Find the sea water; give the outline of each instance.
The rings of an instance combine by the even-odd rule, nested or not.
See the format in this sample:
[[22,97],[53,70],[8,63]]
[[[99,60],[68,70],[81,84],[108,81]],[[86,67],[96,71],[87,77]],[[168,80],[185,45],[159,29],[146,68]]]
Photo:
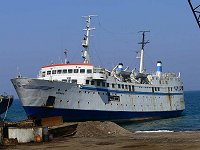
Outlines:
[[14,99],[12,104],[10,108],[9,107],[8,111],[3,114],[1,114],[1,116],[0,121],[13,122],[19,121],[27,119],[26,113],[25,112],[23,108],[19,99]]
[[[132,122],[124,124],[119,124],[123,127],[129,130],[134,132],[137,131],[193,131],[200,130],[200,91],[186,91],[188,92],[184,92],[185,98],[185,103],[186,107],[184,111],[182,116],[175,118],[164,119],[147,121],[143,122]],[[12,105],[8,111],[8,112],[1,115],[1,120],[9,121],[13,122],[28,119],[19,99],[15,99]]]

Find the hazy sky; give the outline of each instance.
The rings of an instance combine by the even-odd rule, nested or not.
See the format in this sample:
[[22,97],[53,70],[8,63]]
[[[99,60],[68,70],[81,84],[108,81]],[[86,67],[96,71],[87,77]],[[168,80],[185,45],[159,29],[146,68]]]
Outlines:
[[200,90],[200,32],[189,6],[187,0],[31,0],[0,0],[0,68],[1,72],[0,85],[1,85],[0,92],[7,92],[16,95],[15,91],[10,81],[19,72],[26,77],[36,77],[41,66],[46,65],[52,62],[59,63],[64,59],[64,49],[68,49],[68,58],[70,62],[81,62],[81,41],[84,33],[82,29],[85,27],[85,20],[81,16],[93,14],[99,16],[92,19],[92,26],[96,28],[92,33],[90,51],[93,63],[111,69],[120,62],[132,69],[139,66],[136,57],[136,51],[140,49],[140,45],[136,44],[141,40],[141,36],[137,31],[144,30],[151,30],[146,36],[150,42],[145,48],[145,68],[151,72],[155,70],[157,60],[163,61],[163,71],[168,72],[172,71],[177,73],[180,72],[185,86],[185,90]]

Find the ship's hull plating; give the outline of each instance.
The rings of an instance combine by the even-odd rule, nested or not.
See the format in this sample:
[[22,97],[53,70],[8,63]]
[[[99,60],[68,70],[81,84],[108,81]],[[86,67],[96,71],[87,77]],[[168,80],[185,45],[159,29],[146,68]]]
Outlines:
[[62,116],[64,121],[86,121],[91,120],[95,121],[100,120],[104,120],[123,121],[133,121],[148,120],[152,119],[169,118],[181,116],[183,110],[170,111],[154,112],[138,112],[118,111],[108,111],[88,110],[68,109],[67,109],[45,108],[47,107],[33,107],[25,106],[24,108],[27,114],[29,114],[29,117],[33,118],[37,117],[38,118],[44,118],[54,116]]
[[[106,88],[87,85],[79,85],[71,83],[62,82],[56,81],[51,81],[35,79],[21,78],[11,79],[26,112],[29,117],[36,118],[41,118],[55,116],[62,116],[65,121],[74,121],[97,120],[114,120],[121,121],[125,120],[146,119],[167,118],[180,116],[185,107],[183,95],[183,91],[174,91],[169,93],[165,88],[161,88],[160,92],[150,92],[151,87],[145,88],[135,87],[135,91],[124,90],[120,90],[116,88]],[[116,100],[109,100],[110,96],[114,96],[120,98]]]

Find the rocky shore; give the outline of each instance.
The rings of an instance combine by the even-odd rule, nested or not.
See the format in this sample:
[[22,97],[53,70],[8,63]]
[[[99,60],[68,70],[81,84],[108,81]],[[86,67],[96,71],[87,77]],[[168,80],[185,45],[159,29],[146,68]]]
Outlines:
[[71,136],[61,136],[54,138],[49,142],[48,142],[21,144],[8,148],[15,149],[45,149],[53,149],[58,150],[63,149],[67,150],[76,149],[98,150],[107,149],[105,150],[112,149],[117,149],[134,150],[138,149],[151,150],[161,150],[159,149],[168,150],[184,150],[188,149],[193,150],[200,149],[200,131],[194,132],[162,132],[156,133],[149,132],[151,133],[137,132],[133,133],[128,131],[123,128],[112,122],[102,122],[96,121],[98,122],[82,122],[78,123],[77,129],[75,134]]

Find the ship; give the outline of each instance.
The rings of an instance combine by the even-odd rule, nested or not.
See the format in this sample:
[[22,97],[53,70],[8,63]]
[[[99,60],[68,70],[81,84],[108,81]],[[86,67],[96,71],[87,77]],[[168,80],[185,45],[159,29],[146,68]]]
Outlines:
[[4,93],[0,95],[0,114],[2,114],[6,112],[12,104],[13,102],[13,96],[11,95],[9,95],[5,93]]
[[42,66],[37,77],[35,78],[31,78],[19,76],[12,79],[10,79],[22,103],[24,110],[29,118],[37,119],[55,116],[61,116],[64,121],[80,121],[97,120],[126,121],[148,119],[155,119],[177,117],[182,115],[185,108],[184,95],[184,88],[180,73],[166,73],[162,71],[162,63],[159,59],[155,65],[156,70],[149,74],[144,67],[144,48],[148,41],[145,41],[145,35],[146,31],[142,31],[142,47],[139,53],[140,62],[138,71],[137,69],[130,70],[120,62],[110,70],[103,67],[98,66],[91,63],[89,51],[90,32],[96,28],[91,28],[91,19],[93,15],[85,16],[86,20],[86,27],[84,30],[85,33],[82,42],[82,54],[83,62],[79,63],[72,63],[66,60],[61,63]]

